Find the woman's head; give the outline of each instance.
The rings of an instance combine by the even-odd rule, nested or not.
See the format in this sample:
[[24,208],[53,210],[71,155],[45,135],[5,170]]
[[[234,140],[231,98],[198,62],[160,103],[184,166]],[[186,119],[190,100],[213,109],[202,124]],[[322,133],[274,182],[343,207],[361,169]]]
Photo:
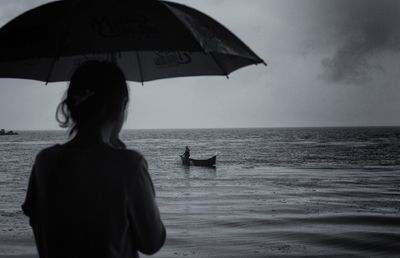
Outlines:
[[96,61],[87,61],[80,66],[75,72],[71,78],[70,84],[64,99],[59,105],[57,109],[56,118],[61,127],[71,127],[70,135],[85,127],[97,127],[107,123],[120,121],[124,114],[126,105],[129,99],[129,95],[128,88],[124,74],[118,66],[110,62]]

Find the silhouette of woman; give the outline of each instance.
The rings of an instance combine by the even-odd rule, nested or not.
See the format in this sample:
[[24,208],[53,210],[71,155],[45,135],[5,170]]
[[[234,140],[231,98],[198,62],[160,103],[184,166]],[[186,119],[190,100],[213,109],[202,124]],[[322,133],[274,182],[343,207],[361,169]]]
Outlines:
[[80,66],[73,75],[65,98],[58,107],[56,116],[61,126],[69,127],[72,138],[69,142],[44,149],[36,157],[29,181],[26,199],[22,207],[25,214],[29,216],[40,258],[56,257],[60,258],[75,257],[138,257],[138,251],[148,255],[156,252],[163,246],[166,236],[165,228],[161,220],[155,200],[155,192],[147,167],[147,162],[141,154],[133,150],[128,150],[119,138],[119,134],[124,122],[129,93],[125,78],[122,72],[115,64],[97,61],[88,61]]

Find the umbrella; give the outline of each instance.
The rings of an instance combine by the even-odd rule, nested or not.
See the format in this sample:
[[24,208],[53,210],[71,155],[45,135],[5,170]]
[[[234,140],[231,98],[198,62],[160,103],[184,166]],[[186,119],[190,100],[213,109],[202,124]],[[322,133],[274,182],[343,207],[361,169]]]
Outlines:
[[0,29],[0,78],[18,78],[31,79],[49,82],[67,81],[78,66],[86,60],[105,60],[116,62],[126,75],[127,80],[141,82],[173,77],[208,75],[227,75],[240,68],[252,64],[266,63],[225,27],[207,15],[187,6],[171,2],[154,0],[64,0],[49,3],[30,10],[12,20]]

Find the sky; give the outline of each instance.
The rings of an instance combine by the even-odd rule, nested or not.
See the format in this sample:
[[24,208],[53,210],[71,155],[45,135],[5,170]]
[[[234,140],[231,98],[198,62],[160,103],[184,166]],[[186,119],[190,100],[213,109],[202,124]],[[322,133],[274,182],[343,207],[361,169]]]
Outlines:
[[[303,127],[326,126],[381,126],[400,125],[400,90],[398,81],[400,76],[400,1],[396,0],[247,0],[174,0],[195,8],[213,17],[224,25],[242,40],[268,64],[245,67],[231,74],[229,78],[212,76],[168,79],[148,82],[143,85],[133,82],[129,83],[131,97],[125,129],[160,128],[228,128],[251,127]],[[59,129],[54,112],[68,85],[66,82],[45,84],[37,81],[14,79],[0,79],[0,128],[18,130]],[[40,0],[0,0],[0,27],[26,10],[50,1]]]

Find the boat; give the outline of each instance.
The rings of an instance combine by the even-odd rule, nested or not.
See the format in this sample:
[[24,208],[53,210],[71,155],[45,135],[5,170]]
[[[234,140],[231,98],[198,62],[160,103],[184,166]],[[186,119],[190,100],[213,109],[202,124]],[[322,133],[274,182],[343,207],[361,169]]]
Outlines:
[[218,156],[214,156],[208,159],[202,160],[197,159],[187,158],[182,155],[180,155],[182,162],[183,165],[190,166],[199,166],[210,167],[214,167],[216,164],[216,157]]

